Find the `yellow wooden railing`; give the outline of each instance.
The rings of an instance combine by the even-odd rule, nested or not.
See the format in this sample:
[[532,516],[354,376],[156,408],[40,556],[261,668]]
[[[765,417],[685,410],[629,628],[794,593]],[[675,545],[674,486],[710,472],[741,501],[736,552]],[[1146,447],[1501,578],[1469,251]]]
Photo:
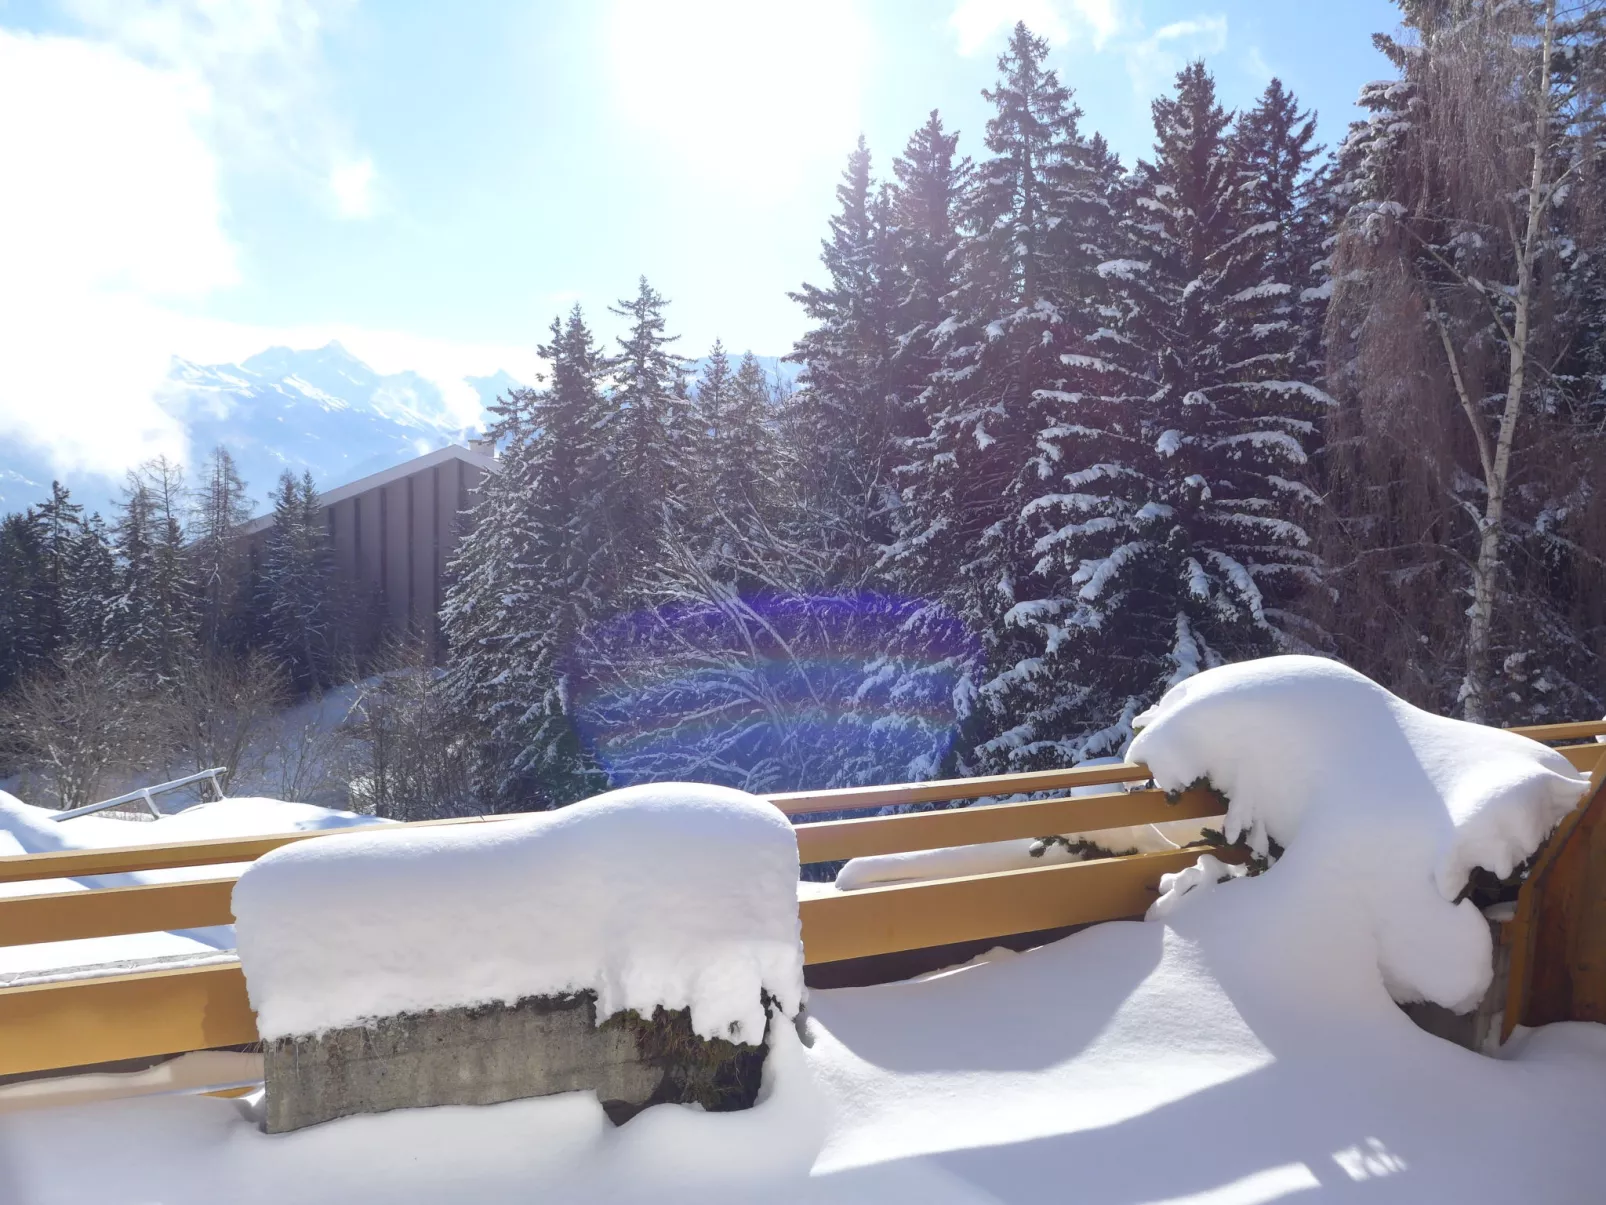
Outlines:
[[[1160,876],[1192,864],[1198,850],[1176,850],[921,882],[891,884],[799,900],[805,963],[816,964],[1140,916],[1154,898]],[[14,1075],[250,1043],[258,1035],[237,962],[0,987],[0,1075]],[[0,946],[231,924],[232,868],[288,843],[331,835],[323,831],[0,857],[0,882],[36,881],[184,867],[219,866],[219,876],[183,882],[0,898]],[[1220,815],[1220,801],[1207,791],[1186,791],[1174,803],[1153,788],[882,816],[795,823],[801,860],[805,863]],[[791,816],[937,802],[953,802],[1147,781],[1146,767],[1123,764],[921,783],[773,795],[770,801]],[[1606,733],[1606,721],[1516,729],[1542,742],[1589,741],[1560,749],[1580,769],[1592,770],[1606,750],[1592,738]],[[419,822],[411,827],[501,822],[501,816]]]

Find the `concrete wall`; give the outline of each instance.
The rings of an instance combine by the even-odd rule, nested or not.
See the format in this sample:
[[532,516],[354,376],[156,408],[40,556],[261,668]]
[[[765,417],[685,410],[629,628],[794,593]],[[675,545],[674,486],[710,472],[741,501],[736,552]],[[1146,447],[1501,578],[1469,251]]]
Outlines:
[[611,1120],[619,1125],[652,1103],[695,1103],[710,1111],[750,1108],[756,1100],[768,1048],[695,1038],[687,1012],[657,1013],[650,1021],[622,1016],[598,1024],[593,994],[525,998],[510,1006],[498,1004],[378,1018],[371,1024],[267,1042],[264,1057],[264,1129],[279,1134],[341,1117],[415,1107],[486,1104],[573,1091],[593,1091]]

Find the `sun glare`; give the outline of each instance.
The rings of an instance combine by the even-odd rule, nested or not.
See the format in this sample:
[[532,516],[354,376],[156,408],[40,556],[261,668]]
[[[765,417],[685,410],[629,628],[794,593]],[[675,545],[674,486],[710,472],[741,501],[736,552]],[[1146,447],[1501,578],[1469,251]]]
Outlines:
[[861,82],[870,42],[866,24],[852,0],[801,0],[760,4],[734,0],[616,0],[610,29],[615,101],[629,118],[673,140],[683,151],[720,157],[764,148],[774,153],[768,164],[780,171],[803,155],[846,153],[859,130]]

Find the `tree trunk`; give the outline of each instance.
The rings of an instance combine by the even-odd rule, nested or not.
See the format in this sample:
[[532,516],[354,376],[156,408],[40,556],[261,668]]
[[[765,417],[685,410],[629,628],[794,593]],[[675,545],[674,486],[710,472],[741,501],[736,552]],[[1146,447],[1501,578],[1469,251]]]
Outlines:
[[1491,670],[1489,662],[1492,637],[1495,593],[1501,569],[1502,529],[1514,439],[1525,384],[1527,343],[1534,288],[1534,266],[1540,234],[1550,131],[1550,65],[1555,17],[1555,0],[1547,0],[1534,125],[1533,161],[1527,200],[1527,220],[1522,240],[1517,247],[1517,284],[1508,350],[1508,386],[1492,464],[1486,476],[1486,508],[1481,522],[1479,545],[1473,576],[1473,602],[1469,612],[1466,673],[1461,690],[1464,719],[1487,723],[1491,717]]

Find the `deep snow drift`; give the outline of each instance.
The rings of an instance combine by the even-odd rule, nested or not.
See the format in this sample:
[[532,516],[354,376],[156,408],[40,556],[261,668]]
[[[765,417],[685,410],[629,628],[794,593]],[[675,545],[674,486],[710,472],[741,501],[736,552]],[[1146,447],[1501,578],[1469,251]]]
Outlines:
[[1606,1026],[1560,1025],[1521,1035],[1496,1059],[1470,1053],[1416,1029],[1390,998],[1390,988],[1457,996],[1478,983],[1480,950],[1461,934],[1455,884],[1467,861],[1518,856],[1584,784],[1537,745],[1471,726],[1442,727],[1316,661],[1285,658],[1203,673],[1155,709],[1142,753],[1168,783],[1206,775],[1232,793],[1238,822],[1287,844],[1287,854],[1264,875],[1171,895],[1165,919],[1102,925],[1024,955],[997,955],[920,981],[811,994],[804,1049],[783,1026],[760,1107],[743,1114],[704,1114],[662,1105],[611,1132],[595,1100],[582,1094],[475,1109],[419,1110],[345,1120],[272,1139],[256,1132],[228,1102],[194,1098],[114,1104],[0,1117],[0,1199],[9,1202],[468,1202],[904,1202],[945,1205],[1071,1200],[1126,1205],[1254,1205],[1274,1201],[1362,1200],[1410,1205],[1477,1200],[1573,1205],[1599,1200],[1606,1167],[1598,1120],[1606,1111]]
[[1432,715],[1403,702],[1360,674],[1336,663],[1307,657],[1277,657],[1222,667],[1182,682],[1142,717],[1128,756],[1149,766],[1162,789],[1180,789],[1205,776],[1230,799],[1224,835],[1265,853],[1270,838],[1288,850],[1271,881],[1282,897],[1277,908],[1296,914],[1325,948],[1328,979],[1352,982],[1367,978],[1362,965],[1339,965],[1340,953],[1373,962],[1397,1001],[1425,1000],[1462,1012],[1474,1006],[1490,983],[1492,949],[1488,925],[1471,901],[1455,902],[1475,866],[1507,877],[1580,799],[1587,781],[1562,755],[1518,735]]
[[594,990],[600,1017],[625,1010],[688,1009],[698,1034],[756,1043],[766,1032],[761,991],[774,996],[787,1016],[798,1012],[803,988],[796,892],[798,865],[795,836],[787,819],[766,801],[732,788],[666,783],[621,789],[557,811],[484,824],[344,834],[276,849],[246,871],[233,892],[239,952],[263,1037],[314,1033],[388,1015]]

